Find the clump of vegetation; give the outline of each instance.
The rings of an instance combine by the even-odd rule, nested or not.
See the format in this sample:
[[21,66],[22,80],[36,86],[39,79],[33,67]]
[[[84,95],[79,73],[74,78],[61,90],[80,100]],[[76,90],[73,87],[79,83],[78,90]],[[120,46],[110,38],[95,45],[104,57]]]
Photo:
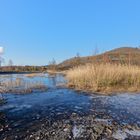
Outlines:
[[123,91],[140,91],[140,67],[132,65],[111,64],[108,63],[104,64],[88,64],[83,66],[79,66],[72,69],[67,72],[68,86],[74,88],[82,90],[87,90],[95,92],[104,92]]
[[27,93],[38,92],[42,92],[47,90],[47,86],[41,81],[35,81],[33,82],[25,80],[22,78],[17,78],[15,79],[3,81],[3,93]]
[[[1,67],[0,68],[0,73],[23,73],[21,72],[25,73],[28,72],[26,73],[31,72],[43,72],[47,70],[48,69],[47,66],[3,66]],[[10,61],[9,63],[11,63]]]

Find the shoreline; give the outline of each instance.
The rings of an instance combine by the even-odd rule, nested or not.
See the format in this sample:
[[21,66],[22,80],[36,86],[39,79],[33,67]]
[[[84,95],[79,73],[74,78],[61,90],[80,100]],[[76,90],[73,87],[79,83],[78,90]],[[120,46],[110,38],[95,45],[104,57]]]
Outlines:
[[24,74],[37,73],[43,73],[41,72],[37,71],[39,72],[0,72],[0,75],[13,74]]
[[[66,88],[74,90],[78,92],[85,92],[89,94],[93,94],[104,95],[111,95],[115,94],[128,93],[132,94],[135,93],[139,94],[140,92],[140,90],[136,89],[130,88],[130,91],[128,88],[128,90],[124,88],[119,87],[117,88],[113,88],[111,87],[106,90],[102,90],[98,91],[92,89],[88,89],[84,88],[86,89],[81,88],[77,88],[74,84],[70,84],[69,82],[65,84],[63,84],[63,87],[67,87]],[[37,71],[39,72],[0,72],[0,75],[13,74],[26,74],[41,73],[48,73],[50,75],[62,74],[66,79],[68,69],[67,71],[57,71],[57,70],[55,71],[51,70],[46,70],[48,71],[41,72]]]
[[74,91],[87,93],[93,95],[91,94],[104,95],[108,95],[121,94],[125,93],[134,94],[140,94],[140,90],[134,91],[136,90],[130,90],[120,89],[116,90],[115,87],[113,91],[113,89],[106,91],[108,90],[99,91],[95,91],[91,89],[84,89],[80,88],[82,89],[78,88],[77,88],[73,86],[66,85],[66,88],[74,90]]
[[[140,138],[140,128],[138,125],[120,124],[116,121],[108,116],[102,117],[104,118],[99,118],[98,115],[91,115],[91,114],[83,116],[79,116],[78,114],[74,113],[72,113],[69,118],[64,118],[56,120],[52,122],[51,120],[45,119],[38,121],[36,121],[35,125],[31,125],[29,124],[30,127],[28,127],[27,131],[22,131],[22,130],[18,132],[16,130],[19,128],[11,130],[11,132],[5,131],[8,129],[4,126],[2,126],[3,133],[0,137],[2,139],[6,138],[10,139],[14,139],[16,135],[17,139],[29,139],[29,140],[33,139],[37,139],[48,138],[51,140],[57,139],[58,140],[75,139],[80,140],[78,139],[83,139],[87,140],[88,139],[92,140],[101,139],[120,139],[120,137],[125,139],[126,138],[136,139]],[[7,127],[10,128],[10,126]]]

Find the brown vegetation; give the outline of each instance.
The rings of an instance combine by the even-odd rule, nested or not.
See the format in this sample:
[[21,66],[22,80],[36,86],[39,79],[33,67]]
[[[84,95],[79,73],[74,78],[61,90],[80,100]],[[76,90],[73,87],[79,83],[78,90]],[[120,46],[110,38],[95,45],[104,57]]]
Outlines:
[[140,66],[140,49],[138,48],[127,47],[124,47],[116,49],[100,54],[91,56],[83,57],[75,57],[67,60],[63,62],[58,65],[58,69],[62,70],[66,70],[70,68],[72,68],[79,65],[84,65],[88,63],[106,63],[119,64],[136,65]]
[[29,78],[40,77],[44,77],[46,76],[42,73],[27,73],[29,74],[24,74],[24,76]]
[[4,72],[10,73],[15,72],[13,73],[27,72],[43,72],[47,70],[47,66],[4,66],[0,67],[0,73],[6,73]]
[[22,78],[17,78],[13,80],[7,80],[2,82],[1,85],[2,83],[2,88],[1,92],[6,93],[27,93],[38,92],[42,92],[47,90],[47,86],[41,81],[35,81],[33,82],[25,80]]
[[137,66],[131,65],[113,64],[105,63],[107,64],[88,64],[84,66],[79,66],[72,69],[67,72],[68,86],[74,88],[82,90],[87,90],[95,92],[104,92],[123,91],[140,91],[140,68]]

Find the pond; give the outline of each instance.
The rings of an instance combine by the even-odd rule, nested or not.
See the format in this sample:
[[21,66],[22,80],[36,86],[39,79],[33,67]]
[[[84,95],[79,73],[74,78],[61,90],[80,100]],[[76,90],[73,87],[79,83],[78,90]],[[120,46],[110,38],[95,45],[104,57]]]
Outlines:
[[44,92],[35,93],[27,94],[14,94],[9,93],[3,94],[4,99],[6,99],[6,103],[0,106],[0,113],[5,115],[4,120],[2,118],[1,122],[6,127],[0,131],[1,137],[2,140],[6,136],[15,135],[19,135],[27,133],[27,129],[30,132],[38,130],[43,121],[48,121],[52,122],[59,121],[64,119],[68,120],[72,114],[76,114],[82,117],[82,116],[95,115],[97,120],[100,119],[110,119],[115,121],[121,125],[127,124],[130,125],[136,125],[140,126],[140,94],[132,94],[128,93],[120,94],[114,94],[110,96],[93,94],[83,92],[79,92],[63,87],[57,85],[59,85],[66,82],[65,78],[60,73],[54,76],[50,76],[47,74],[42,75],[38,75],[34,77],[28,77],[24,74],[14,74],[10,75],[1,75],[0,79],[3,80],[11,79],[19,77],[23,78],[28,81],[41,81],[48,86],[48,90]]

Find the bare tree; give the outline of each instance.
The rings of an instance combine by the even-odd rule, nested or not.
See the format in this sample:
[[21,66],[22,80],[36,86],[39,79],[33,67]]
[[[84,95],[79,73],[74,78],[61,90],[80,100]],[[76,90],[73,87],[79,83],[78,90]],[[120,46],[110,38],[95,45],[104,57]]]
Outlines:
[[8,63],[8,66],[13,66],[13,61],[10,59]]
[[3,59],[0,55],[0,65],[1,67],[3,62],[4,64],[4,57]]
[[97,55],[99,52],[97,44],[96,44],[94,49],[93,52],[93,56]]
[[49,62],[50,67],[54,72],[56,69],[56,64],[57,66],[55,59],[53,57],[52,61]]
[[80,56],[79,52],[76,53],[76,58],[79,58]]
[[92,56],[94,56],[94,60],[93,61],[94,63],[98,63],[100,61],[98,56],[96,56],[99,52],[97,44],[96,44],[93,50],[93,52]]

